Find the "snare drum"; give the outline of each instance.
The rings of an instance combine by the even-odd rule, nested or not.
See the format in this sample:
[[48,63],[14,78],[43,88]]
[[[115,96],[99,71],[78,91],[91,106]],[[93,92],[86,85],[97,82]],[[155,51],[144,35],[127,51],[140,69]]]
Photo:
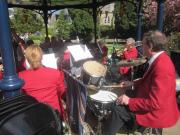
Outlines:
[[101,79],[103,79],[105,77],[107,69],[107,67],[96,61],[88,61],[83,64],[83,68],[81,77],[83,81],[83,83],[88,85],[89,84],[93,85],[98,86],[100,85]]
[[114,93],[109,91],[101,90],[99,90],[98,93],[91,95],[89,97],[88,103],[89,107],[95,115],[102,116],[104,116],[110,113],[112,109],[112,108],[115,104],[117,97],[118,96]]

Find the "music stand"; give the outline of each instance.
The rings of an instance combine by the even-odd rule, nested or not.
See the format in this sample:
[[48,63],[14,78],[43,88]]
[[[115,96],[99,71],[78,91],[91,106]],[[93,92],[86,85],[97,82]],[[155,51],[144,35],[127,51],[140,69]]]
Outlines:
[[93,57],[86,45],[82,44],[74,44],[76,45],[67,46],[68,49],[71,55],[70,56],[70,65],[72,74],[73,74],[77,77],[79,77],[81,74],[81,67],[85,60],[86,61],[88,59],[94,58]]
[[42,63],[44,66],[52,68],[57,69],[57,58],[55,57],[55,53],[52,53],[48,54],[44,54],[42,59]]

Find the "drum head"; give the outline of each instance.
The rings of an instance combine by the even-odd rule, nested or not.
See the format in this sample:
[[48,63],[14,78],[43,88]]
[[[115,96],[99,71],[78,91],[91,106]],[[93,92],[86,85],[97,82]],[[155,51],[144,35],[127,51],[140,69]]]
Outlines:
[[91,99],[102,103],[107,103],[115,101],[117,99],[117,95],[115,93],[108,91],[103,90],[99,90],[99,92],[95,94],[91,95],[90,96]]
[[94,77],[101,77],[105,76],[107,69],[107,67],[96,61],[88,61],[84,63],[83,66],[83,70],[88,74]]

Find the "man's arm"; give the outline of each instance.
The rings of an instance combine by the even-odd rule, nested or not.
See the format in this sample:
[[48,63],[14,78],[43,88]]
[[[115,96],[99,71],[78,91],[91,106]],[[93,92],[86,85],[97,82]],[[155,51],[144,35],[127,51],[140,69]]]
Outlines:
[[[173,87],[173,77],[170,76],[166,74],[161,73],[161,71],[158,71],[157,74],[154,75],[154,79],[152,79],[152,81],[149,87],[150,87],[149,94],[145,94],[149,96],[145,97],[131,98],[129,100],[129,106],[130,110],[135,112],[138,111],[143,112],[147,112],[157,110],[161,108],[161,107],[164,103],[164,100],[168,97],[173,95],[170,95],[171,91]],[[143,90],[142,86],[141,89],[142,90]]]

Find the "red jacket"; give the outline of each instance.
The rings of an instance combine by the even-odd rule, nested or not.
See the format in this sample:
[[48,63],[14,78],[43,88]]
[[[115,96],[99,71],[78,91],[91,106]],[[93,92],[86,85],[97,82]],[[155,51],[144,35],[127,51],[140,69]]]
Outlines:
[[22,58],[21,61],[18,62],[17,71],[18,72],[20,72],[26,70],[26,67],[25,58]]
[[30,69],[22,72],[19,72],[19,77],[23,79],[25,82],[24,86],[22,87],[22,91],[28,95],[29,95],[36,98],[39,102],[47,103],[48,104],[55,109],[57,109],[61,114],[62,117],[64,112],[63,107],[61,101],[61,97],[63,94],[65,90],[64,83],[64,77],[63,72],[50,68],[42,67],[36,70],[34,70]]
[[70,54],[69,50],[65,50],[64,53],[63,57],[65,61],[69,61],[70,59]]
[[102,56],[105,57],[106,57],[108,53],[108,49],[105,45],[101,47],[102,53],[103,53]]
[[160,128],[164,128],[172,126],[176,123],[179,117],[179,111],[177,106],[176,97],[176,93],[175,86],[176,88],[175,75],[175,70],[173,64],[170,59],[167,55],[166,53],[162,53],[152,64],[150,68],[148,70],[143,77],[143,78],[136,82],[135,81],[136,98],[130,98],[129,102],[129,106],[130,110],[134,112],[136,116],[137,123],[143,126],[147,127]]
[[[136,48],[134,47],[129,50],[124,51],[122,55],[122,59],[127,60],[134,59],[138,57],[138,52]],[[129,72],[130,68],[128,67],[120,67],[119,70],[120,74],[127,74]]]
[[102,58],[101,63],[103,64],[107,64],[107,59],[108,49],[105,45],[101,47],[102,53]]
[[3,79],[3,74],[0,70],[0,80]]

